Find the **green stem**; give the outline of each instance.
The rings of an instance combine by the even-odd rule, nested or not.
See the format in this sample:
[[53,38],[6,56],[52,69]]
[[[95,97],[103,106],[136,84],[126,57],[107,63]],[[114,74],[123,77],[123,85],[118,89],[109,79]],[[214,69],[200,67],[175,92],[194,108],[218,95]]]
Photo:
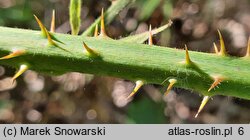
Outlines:
[[[131,43],[99,37],[82,37],[60,34],[54,34],[55,37],[65,43],[65,45],[59,45],[62,47],[73,53],[73,54],[54,47],[49,47],[48,44],[47,39],[41,37],[40,32],[36,31],[10,28],[0,27],[0,57],[10,53],[13,48],[28,51],[25,55],[6,60],[1,60],[0,64],[17,68],[22,64],[28,64],[31,70],[43,73],[52,74],[61,74],[67,72],[76,72],[89,73],[99,75],[113,76],[135,81],[137,80],[141,80],[148,83],[167,85],[166,79],[172,78],[176,78],[178,82],[177,82],[176,86],[197,91],[205,95],[219,95],[232,96],[246,99],[250,99],[250,59],[246,58],[226,57],[219,56],[215,54],[211,54],[199,52],[194,52],[190,51],[191,60],[199,67],[199,70],[189,67],[182,63],[179,63],[185,60],[185,51],[176,49],[156,46],[150,46],[142,44]],[[207,93],[207,90],[214,81],[209,77],[212,75],[220,75],[225,77],[225,81],[220,84],[218,88]],[[100,54],[99,58],[90,57],[84,53],[83,45],[83,41],[91,48]]]

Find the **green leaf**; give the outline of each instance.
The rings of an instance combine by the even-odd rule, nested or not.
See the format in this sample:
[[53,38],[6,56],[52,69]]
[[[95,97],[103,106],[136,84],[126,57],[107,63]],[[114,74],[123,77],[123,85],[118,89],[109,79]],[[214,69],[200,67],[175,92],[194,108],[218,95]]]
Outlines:
[[166,119],[164,115],[164,104],[163,102],[157,103],[144,96],[143,95],[142,99],[137,100],[132,102],[128,107],[128,122],[129,124],[131,120],[133,123],[142,124],[159,124],[166,123]]
[[[112,1],[112,3],[108,10],[104,13],[105,19],[105,23],[106,25],[112,22],[114,18],[118,15],[118,13],[128,5],[133,2],[137,0],[115,0],[117,1]],[[86,29],[82,35],[83,36],[92,36],[94,32],[95,28],[95,26],[100,24],[101,19],[99,16],[99,18],[95,20],[95,21],[90,27]]]
[[143,2],[138,6],[142,7],[140,9],[139,20],[144,21],[142,20],[147,20],[152,14],[159,5],[161,1],[162,0],[143,0]]
[[77,35],[79,33],[81,22],[81,0],[71,0],[70,3],[69,11],[70,19],[70,23],[71,27],[72,35]]

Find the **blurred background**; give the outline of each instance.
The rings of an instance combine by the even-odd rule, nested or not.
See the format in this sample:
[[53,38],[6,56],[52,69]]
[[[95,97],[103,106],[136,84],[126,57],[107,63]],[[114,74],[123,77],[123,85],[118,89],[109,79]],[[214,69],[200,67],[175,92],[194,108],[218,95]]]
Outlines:
[[[103,77],[86,74],[74,73],[69,73],[59,76],[48,76],[37,73],[33,71],[28,71],[24,74],[12,85],[10,80],[16,70],[8,67],[0,66],[0,123],[250,123],[250,101],[229,97],[215,96],[206,106],[199,116],[196,120],[194,116],[199,107],[202,97],[192,91],[175,88],[166,96],[161,95],[167,88],[156,85],[145,85],[133,99],[127,102],[125,99],[130,93],[135,85],[133,82],[111,77]],[[148,30],[150,24],[155,28],[167,23],[169,19],[173,19],[173,24],[170,28],[154,37],[154,44],[182,49],[186,43],[191,50],[213,53],[213,42],[218,43],[217,29],[220,29],[224,37],[225,43],[229,54],[237,57],[245,55],[246,47],[250,31],[250,0],[242,0],[238,1],[234,0],[135,0],[137,1],[121,11],[109,26],[107,26],[107,32],[109,36],[115,39],[143,32]],[[37,15],[48,28],[50,25],[52,9],[56,9],[56,32],[70,34],[70,29],[68,12],[69,0],[0,0],[0,26],[38,30],[39,29],[33,17],[33,14]],[[81,33],[100,15],[102,7],[107,10],[111,3],[109,0],[83,0],[81,18],[82,20]]]

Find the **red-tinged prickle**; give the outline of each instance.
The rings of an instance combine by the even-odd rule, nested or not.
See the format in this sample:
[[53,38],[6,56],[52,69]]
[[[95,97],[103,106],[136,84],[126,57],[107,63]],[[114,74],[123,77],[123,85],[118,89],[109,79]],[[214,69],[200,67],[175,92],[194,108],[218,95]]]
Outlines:
[[208,90],[208,92],[209,92],[217,86],[223,81],[223,78],[219,77],[215,77],[214,80],[214,81]]
[[16,57],[20,56],[26,53],[26,51],[24,50],[17,50],[15,51],[14,51],[8,55],[1,57],[0,60],[4,60]]

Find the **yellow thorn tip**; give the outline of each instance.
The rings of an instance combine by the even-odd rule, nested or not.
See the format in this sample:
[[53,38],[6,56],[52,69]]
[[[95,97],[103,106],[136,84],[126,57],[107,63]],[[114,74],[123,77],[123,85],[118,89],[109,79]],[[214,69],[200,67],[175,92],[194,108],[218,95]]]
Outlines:
[[192,63],[192,62],[189,55],[187,45],[185,45],[186,57],[186,64],[188,64],[188,65]]
[[13,76],[12,80],[13,82],[11,83],[14,83],[15,79],[17,78],[27,70],[28,70],[28,66],[24,64],[22,65],[21,65],[17,73]]
[[248,40],[247,51],[245,57],[250,57],[250,36]]
[[45,27],[36,15],[34,15],[35,18],[42,32],[42,34],[45,38],[46,36],[46,28]]
[[98,57],[99,55],[99,53],[87,46],[88,45],[84,42],[83,41],[83,46],[85,49],[88,55],[94,57]]
[[169,83],[171,84],[169,84],[167,89],[165,93],[163,94],[167,95],[169,93],[173,86],[177,81],[176,79],[169,79]]
[[152,33],[152,29],[150,24],[149,28],[149,32],[148,45],[153,45]]
[[50,44],[56,44],[54,43],[53,43],[52,39],[63,44],[65,44],[59,40],[52,35],[52,33],[48,32],[48,30],[46,28],[38,18],[34,15],[34,16],[36,20],[39,25],[40,28],[42,32],[43,37],[47,37],[49,39],[47,40],[52,40],[48,42],[52,43]]
[[26,51],[24,50],[18,50],[14,51],[8,55],[1,57],[0,60],[3,60],[13,58],[19,56],[20,56],[26,53]]
[[53,32],[51,33],[55,32],[55,10],[53,10],[52,13],[51,21],[51,25],[50,32]]
[[104,16],[104,10],[102,7],[101,18],[101,27],[100,36],[107,36],[105,29],[105,23],[104,19],[105,21]]
[[214,50],[216,54],[219,54],[218,48],[216,44],[214,42],[213,44]]
[[220,45],[220,50],[219,54],[222,56],[226,56],[227,54],[225,46],[224,40],[220,31],[218,30],[217,30],[219,35]]
[[195,116],[195,118],[197,118],[199,114],[207,103],[209,101],[210,97],[208,96],[204,96],[204,97],[202,101],[198,111]]
[[49,43],[50,45],[54,45],[55,47],[56,43],[54,42],[53,41],[51,35],[51,33],[50,35],[46,28],[44,28],[45,30],[46,35]]
[[140,80],[138,80],[137,82],[136,80],[136,85],[132,92],[131,93],[127,98],[128,99],[135,95],[138,90],[143,86],[144,82]]
[[97,37],[98,35],[98,24],[96,24],[95,28],[94,37]]

